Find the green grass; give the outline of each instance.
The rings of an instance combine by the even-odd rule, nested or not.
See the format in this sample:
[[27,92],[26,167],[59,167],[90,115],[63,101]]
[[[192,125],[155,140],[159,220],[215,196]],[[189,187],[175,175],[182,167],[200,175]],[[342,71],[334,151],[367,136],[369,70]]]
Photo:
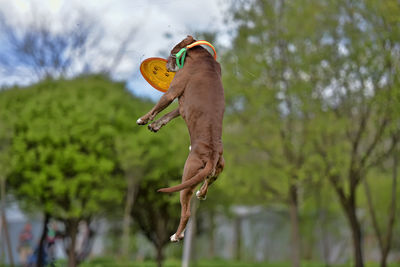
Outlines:
[[[199,260],[191,263],[189,267],[291,267],[291,262],[242,262],[216,259],[214,260]],[[97,258],[83,262],[79,267],[157,267],[156,261],[145,261],[141,262],[135,261],[124,261],[118,260],[112,257],[104,257],[100,258]],[[181,261],[177,259],[173,260],[169,259],[163,262],[163,267],[181,267]],[[300,267],[325,267],[324,263],[318,262],[302,262]],[[67,266],[66,260],[58,260],[54,267],[63,267]],[[352,262],[347,264],[335,265],[330,265],[330,267],[353,267]],[[364,267],[379,267],[379,263],[366,263]],[[394,263],[388,264],[388,267],[400,267],[400,262],[398,263]],[[0,267],[7,267],[5,266],[0,263]]]
[[[193,267],[292,267],[290,262],[281,263],[277,262],[243,262],[220,260],[200,260],[192,263],[190,266]],[[157,266],[156,262],[152,261],[137,262],[121,261],[117,261],[111,258],[101,258],[88,261],[80,265],[82,267],[155,267]],[[166,260],[163,265],[163,267],[181,267],[181,260]],[[303,267],[322,267],[326,266],[322,263],[308,262],[302,262],[301,265]],[[379,263],[366,263],[364,267],[379,267]],[[351,267],[354,265],[350,264],[336,265],[330,265],[330,267]],[[400,263],[393,263],[388,265],[388,267],[400,267]],[[60,265],[62,267],[65,265]]]
[[[191,263],[190,267],[291,267],[291,264],[288,262],[284,263],[274,262],[262,262],[258,263],[246,262],[229,261],[221,260],[200,260],[195,262]],[[117,261],[111,258],[98,258],[100,259],[95,259],[82,263],[79,267],[157,267],[156,262],[152,261],[137,262],[131,261]],[[181,267],[181,261],[177,260],[166,260],[163,265],[163,267]],[[300,267],[322,267],[326,266],[322,263],[308,262],[302,262]],[[66,261],[58,261],[55,267],[63,267],[67,266]],[[364,267],[379,267],[379,263],[367,263]],[[330,265],[330,267],[352,267],[352,264],[344,264],[342,265]],[[400,263],[393,263],[388,265],[388,267],[400,267]],[[5,266],[0,263],[0,267],[7,267]]]

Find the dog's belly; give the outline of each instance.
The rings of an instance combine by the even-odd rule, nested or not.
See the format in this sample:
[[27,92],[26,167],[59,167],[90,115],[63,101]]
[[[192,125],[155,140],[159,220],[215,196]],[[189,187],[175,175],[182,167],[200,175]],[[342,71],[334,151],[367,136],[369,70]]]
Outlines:
[[222,121],[225,107],[225,103],[222,83],[217,79],[205,79],[200,82],[199,79],[194,78],[194,79],[190,81],[186,87],[184,93],[179,98],[179,107],[180,115],[184,118],[188,125],[194,124],[199,120],[209,120],[211,124],[222,124]]
[[196,108],[196,106],[183,106],[183,114],[182,116],[185,121],[187,125],[190,137],[191,147],[193,152],[197,153],[202,158],[206,159],[210,157],[214,152],[221,155],[223,150],[222,141],[222,126],[223,110],[213,109]]

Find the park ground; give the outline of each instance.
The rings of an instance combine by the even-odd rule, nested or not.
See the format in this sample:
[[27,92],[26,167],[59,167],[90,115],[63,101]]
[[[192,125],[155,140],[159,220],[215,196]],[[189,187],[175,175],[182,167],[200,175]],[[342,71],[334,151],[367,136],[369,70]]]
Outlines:
[[[190,264],[191,267],[290,267],[292,263],[288,262],[240,262],[236,261],[216,260],[199,260]],[[98,258],[81,264],[80,267],[107,267],[111,266],[116,267],[156,267],[157,263],[154,261],[145,261],[141,262],[133,261],[130,262],[126,261],[116,261],[112,258]],[[181,260],[166,260],[163,265],[165,267],[181,267]],[[301,265],[303,267],[318,267],[327,266],[321,262],[302,262]],[[345,264],[329,265],[328,266],[333,267],[353,267],[352,263]],[[368,267],[377,267],[380,265],[377,263],[366,263],[365,266]],[[390,267],[400,267],[400,263],[392,263],[387,265]],[[64,266],[65,263],[60,262],[55,266],[60,267]]]

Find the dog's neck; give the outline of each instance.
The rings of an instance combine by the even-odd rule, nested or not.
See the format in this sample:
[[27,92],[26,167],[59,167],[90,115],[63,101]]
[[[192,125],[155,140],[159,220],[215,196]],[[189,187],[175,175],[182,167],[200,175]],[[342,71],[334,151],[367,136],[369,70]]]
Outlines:
[[209,56],[213,58],[212,54],[206,49],[200,46],[196,46],[189,49],[188,48],[187,57],[188,57],[193,59],[199,56],[205,57],[203,56]]

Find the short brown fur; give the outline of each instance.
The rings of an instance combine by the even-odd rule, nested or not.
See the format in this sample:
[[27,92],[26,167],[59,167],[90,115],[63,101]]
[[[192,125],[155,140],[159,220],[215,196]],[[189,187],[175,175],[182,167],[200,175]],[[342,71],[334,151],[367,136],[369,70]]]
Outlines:
[[167,92],[162,96],[157,104],[145,115],[138,119],[137,123],[143,125],[154,119],[157,114],[168,106],[174,99],[178,98],[179,108],[165,115],[148,126],[150,130],[156,132],[171,120],[180,115],[185,121],[189,131],[191,143],[191,150],[185,164],[181,184],[173,187],[160,189],[159,192],[173,192],[180,191],[181,211],[181,218],[179,226],[175,234],[171,237],[171,241],[178,241],[183,238],[183,234],[190,215],[190,200],[197,185],[204,181],[203,185],[196,195],[200,199],[205,199],[209,185],[214,182],[224,167],[222,137],[222,124],[225,106],[223,86],[221,79],[221,68],[219,64],[207,50],[198,45],[188,50],[183,69],[178,70],[174,56],[182,48],[194,42],[193,37],[189,36],[173,48],[167,62],[167,69],[177,72]]

